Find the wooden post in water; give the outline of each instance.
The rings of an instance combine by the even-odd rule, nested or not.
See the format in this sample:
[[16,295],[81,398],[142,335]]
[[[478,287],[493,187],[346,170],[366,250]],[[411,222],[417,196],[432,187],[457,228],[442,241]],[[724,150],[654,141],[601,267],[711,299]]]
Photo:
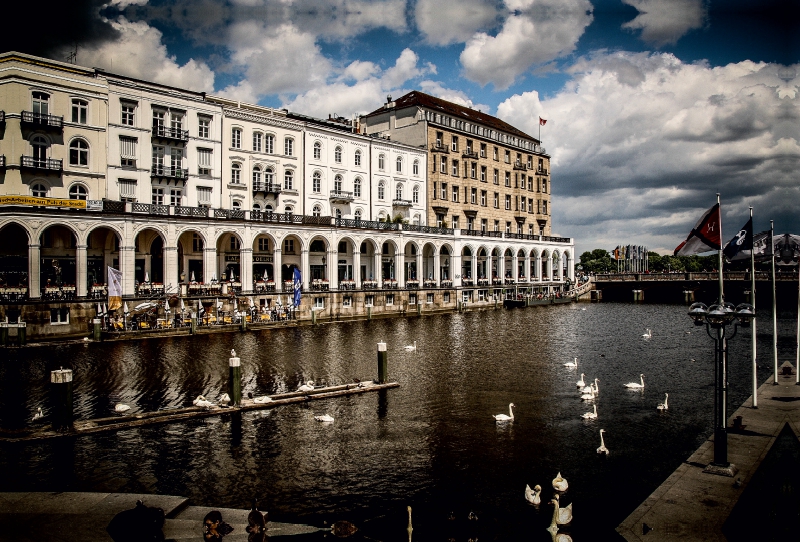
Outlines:
[[316,325],[317,321],[317,311],[313,310],[313,307],[311,311],[312,321],[312,325]]
[[18,318],[17,331],[17,336],[18,346],[24,346],[26,343],[26,332],[27,334],[26,322],[21,322]]
[[387,347],[385,342],[379,342],[377,345],[378,376],[378,384],[386,384],[388,380],[388,356]]
[[95,318],[92,320],[93,328],[93,341],[101,341],[101,318]]
[[196,334],[197,332],[197,313],[193,311],[191,314],[190,321],[190,331],[189,329],[190,334]]
[[370,320],[372,319],[372,306],[368,306],[367,309],[367,319]]
[[230,405],[240,406],[242,396],[241,389],[241,373],[240,358],[235,355],[235,349],[231,351],[232,356],[229,360],[229,393],[231,400]]
[[73,373],[71,369],[61,369],[51,371],[51,385],[54,409],[53,414],[53,429],[60,431],[70,431],[73,427]]

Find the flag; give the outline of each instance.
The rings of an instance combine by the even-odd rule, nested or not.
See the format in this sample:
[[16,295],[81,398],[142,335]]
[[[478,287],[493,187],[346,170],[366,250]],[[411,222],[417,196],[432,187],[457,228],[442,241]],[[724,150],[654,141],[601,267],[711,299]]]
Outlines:
[[729,261],[736,259],[743,259],[750,256],[753,246],[753,233],[752,216],[748,221],[726,245],[723,250],[723,253]]
[[294,305],[296,307],[300,305],[301,299],[301,274],[299,268],[295,267],[293,275]]
[[543,117],[539,117],[539,122],[540,126],[542,126],[546,125],[547,120],[542,118]]
[[679,245],[674,251],[674,256],[690,256],[714,250],[718,250],[721,248],[720,207],[719,202],[703,214],[703,215],[692,230],[686,240]]
[[122,306],[122,285],[121,287],[122,274],[120,270],[108,266],[107,271],[108,277],[107,281],[108,287],[108,295],[109,297],[108,302],[109,310],[116,310]]

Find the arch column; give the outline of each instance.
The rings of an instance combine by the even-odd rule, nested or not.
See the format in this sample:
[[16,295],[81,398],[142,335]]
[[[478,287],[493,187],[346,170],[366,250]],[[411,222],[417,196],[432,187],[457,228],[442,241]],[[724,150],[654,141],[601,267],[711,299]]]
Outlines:
[[221,277],[217,275],[217,256],[216,247],[211,247],[205,246],[203,252],[203,282],[207,284],[211,282],[212,277],[216,277],[217,281],[221,279]]
[[29,298],[38,299],[41,297],[40,271],[41,260],[40,253],[40,244],[29,244],[28,249],[28,294]]
[[511,259],[512,272],[511,274],[513,279],[515,283],[518,282],[519,275],[518,270],[518,256],[515,251],[514,255],[513,253]]
[[462,257],[461,252],[454,249],[450,257],[451,259],[451,272],[453,283],[453,287],[456,288],[461,287],[462,281]]
[[531,281],[532,283],[531,270],[530,257],[529,253],[526,253],[524,257],[523,268],[525,272],[526,278],[526,282],[530,283]]
[[478,265],[478,255],[477,257],[478,251],[473,249],[471,259],[471,278],[473,282],[473,287],[478,285],[477,279],[478,281],[478,271],[477,273]]
[[76,297],[85,297],[87,294],[87,276],[88,272],[87,265],[87,244],[78,244],[76,248]]
[[123,296],[131,296],[135,295],[135,246],[132,245],[128,246],[120,246],[120,270],[122,274],[122,284]]
[[307,248],[303,248],[301,251],[301,263],[300,267],[301,271],[301,287],[304,292],[310,289],[310,284],[309,279],[310,271],[309,252]]
[[497,268],[498,278],[500,278],[502,284],[504,284],[505,274],[505,253],[503,250],[498,257]]
[[361,255],[359,249],[355,247],[355,243],[353,243],[354,247],[353,252],[353,275],[352,279],[355,281],[355,285],[356,289],[361,289],[361,275],[360,271]]
[[434,270],[434,280],[437,286],[441,286],[441,275],[440,271],[441,259],[439,251],[436,251],[433,256],[434,260],[433,264]]
[[398,283],[398,288],[401,289],[405,288],[405,254],[403,249],[395,254],[395,277]]
[[329,282],[329,289],[338,289],[338,250],[332,250],[332,249],[327,252],[327,266],[325,270],[327,278]]
[[282,291],[283,284],[282,283],[282,252],[279,247],[280,243],[276,241],[275,246],[273,254],[273,280],[275,284],[275,290],[277,294]]
[[244,248],[240,247],[240,271],[239,269],[240,276],[239,278],[242,285],[242,291],[253,291],[253,272],[252,268],[253,264],[253,251],[252,247],[248,248]]
[[423,265],[423,257],[424,245],[423,248],[418,248],[416,256],[416,275],[419,282],[420,287],[424,287],[424,281],[427,277],[425,275]]
[[567,259],[567,267],[568,277],[570,278],[570,282],[574,284],[575,280],[575,276],[574,261],[573,257],[570,255]]
[[541,254],[537,254],[536,258],[535,259],[535,268],[536,270],[537,282],[542,282],[542,263]]
[[165,272],[164,277],[165,292],[167,288],[175,288],[177,292],[180,292],[178,269],[178,253],[177,246],[164,246],[163,248]]
[[373,259],[373,279],[377,281],[380,288],[383,288],[382,265],[382,243],[375,252]]

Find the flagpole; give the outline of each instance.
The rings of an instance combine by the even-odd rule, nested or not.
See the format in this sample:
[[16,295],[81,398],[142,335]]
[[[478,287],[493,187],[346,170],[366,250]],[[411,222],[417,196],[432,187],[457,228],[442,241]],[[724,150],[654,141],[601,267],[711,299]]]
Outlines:
[[774,376],[773,385],[778,385],[778,364],[777,341],[777,320],[776,297],[775,255],[774,252],[774,221],[770,220],[771,227],[770,238],[771,273],[772,291],[772,300],[773,304],[772,308],[773,330],[773,347],[774,369]]
[[795,366],[796,378],[796,385],[800,385],[800,256],[798,259],[798,313],[797,328],[796,351],[796,362]]
[[[722,216],[721,208],[720,206],[719,213],[719,233],[720,241],[718,254],[719,264],[718,268],[719,274],[719,302],[721,305],[724,301],[723,280],[723,269],[722,265],[723,261],[722,242],[723,236],[721,216]],[[717,204],[720,205],[720,193],[717,193]]]
[[[756,323],[757,318],[753,318],[751,324],[752,361],[753,381],[753,395],[752,408],[758,408],[757,401],[758,380],[757,371]],[[753,313],[756,314],[756,299],[754,255],[755,253],[755,246],[751,236],[751,297],[750,301],[753,307]],[[750,210],[750,221],[752,226],[753,209],[751,205]]]

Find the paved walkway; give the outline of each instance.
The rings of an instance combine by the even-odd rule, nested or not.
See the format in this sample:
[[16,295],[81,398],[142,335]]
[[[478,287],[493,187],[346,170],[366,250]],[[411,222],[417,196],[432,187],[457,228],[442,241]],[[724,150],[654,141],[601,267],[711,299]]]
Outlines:
[[[163,530],[166,540],[203,540],[202,518],[213,508],[187,506],[188,500],[182,497],[153,495],[94,493],[0,493],[0,541],[31,542],[112,542],[105,528],[116,514],[134,507],[139,498],[148,506],[162,508],[167,517]],[[246,531],[248,510],[215,508],[221,512],[224,520],[233,527],[234,531],[224,537],[225,542],[245,542],[249,538]],[[270,537],[313,533],[322,529],[305,525],[269,522],[267,533]]]
[[[729,418],[729,428],[736,416],[741,416],[745,430],[728,433],[728,460],[740,470],[733,478],[706,473],[702,470],[713,460],[713,437],[707,441],[634,511],[616,529],[627,540],[652,542],[673,540],[690,541],[727,541],[722,529],[732,511],[787,423],[794,434],[795,446],[800,435],[800,391],[792,365],[785,361],[779,373],[786,367],[792,368],[791,375],[779,375],[778,385],[774,385],[772,375],[758,390],[758,408],[752,409],[752,396]],[[767,517],[753,518],[753,522],[765,527],[769,522]],[[781,499],[779,491],[762,495],[764,499]],[[780,487],[784,473],[776,472],[774,478],[775,484]],[[734,482],[737,478],[742,482],[739,486]]]

